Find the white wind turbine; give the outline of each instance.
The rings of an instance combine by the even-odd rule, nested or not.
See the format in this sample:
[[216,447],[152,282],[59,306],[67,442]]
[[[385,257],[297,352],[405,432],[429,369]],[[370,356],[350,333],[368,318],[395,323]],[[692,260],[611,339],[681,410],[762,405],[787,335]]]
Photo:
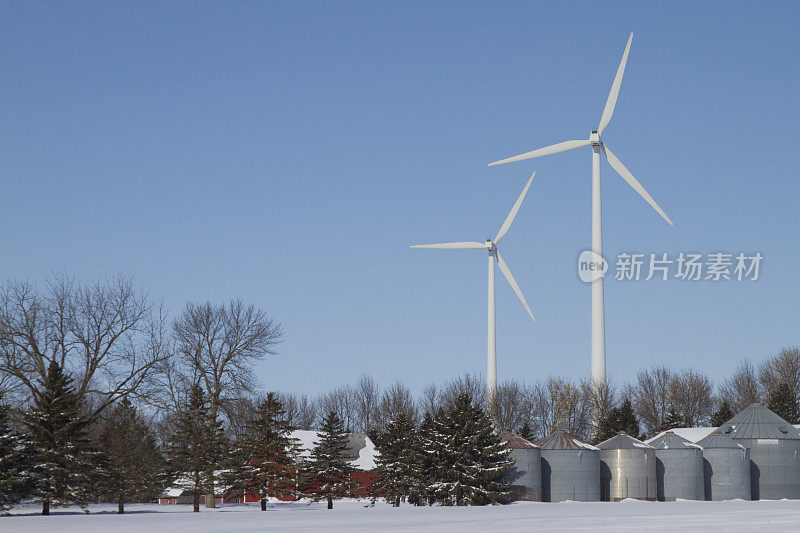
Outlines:
[[[604,130],[611,120],[619,93],[633,35],[631,32],[619,66],[597,130],[591,130],[589,140],[570,140],[488,164],[492,166],[559,153],[592,145],[592,250],[602,257],[601,202],[600,177],[600,153],[604,154],[610,164],[629,185],[646,201],[671,225],[674,224],[665,213],[624,165],[601,140]],[[592,281],[591,327],[591,379],[594,384],[605,384],[605,346],[604,323],[603,278]]]
[[414,248],[456,249],[485,249],[488,253],[488,325],[487,348],[487,400],[490,406],[497,389],[497,381],[495,327],[495,257],[499,267],[531,318],[535,321],[531,311],[522,293],[509,268],[497,249],[497,244],[509,229],[527,193],[535,174],[534,172],[499,230],[494,240],[488,239],[483,243],[477,242],[456,242],[410,246]]

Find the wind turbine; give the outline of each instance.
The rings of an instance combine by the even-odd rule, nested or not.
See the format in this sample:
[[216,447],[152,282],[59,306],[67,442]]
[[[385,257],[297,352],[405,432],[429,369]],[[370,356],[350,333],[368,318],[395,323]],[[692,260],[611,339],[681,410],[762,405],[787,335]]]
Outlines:
[[[589,140],[570,140],[491,163],[491,166],[539,157],[590,146],[592,147],[592,250],[602,257],[601,200],[600,177],[600,154],[604,154],[610,164],[625,181],[672,226],[671,220],[618,158],[601,140],[603,132],[611,120],[618,96],[631,44],[633,34],[631,32],[603,111],[598,129],[590,131]],[[596,385],[605,385],[605,366],[604,303],[603,277],[601,276],[592,283],[591,328],[591,380]]]
[[483,243],[477,242],[456,242],[410,246],[414,248],[456,249],[485,249],[488,253],[488,319],[487,352],[487,402],[490,407],[497,390],[496,347],[495,336],[495,261],[531,318],[535,321],[531,311],[522,293],[509,268],[497,249],[497,244],[509,229],[526,195],[534,177],[534,172],[503,223],[494,240],[488,239]]

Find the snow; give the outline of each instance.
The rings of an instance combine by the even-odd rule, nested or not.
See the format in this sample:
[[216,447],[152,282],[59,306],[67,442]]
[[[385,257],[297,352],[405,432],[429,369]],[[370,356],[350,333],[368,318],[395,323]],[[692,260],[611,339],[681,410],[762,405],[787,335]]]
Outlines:
[[378,453],[374,444],[370,438],[366,436],[366,445],[360,450],[358,459],[351,461],[350,464],[360,470],[368,471],[373,469],[377,466],[375,460]]
[[[693,443],[695,443],[712,433],[718,427],[691,427],[687,428],[675,428],[668,430]],[[652,438],[645,441],[648,444],[655,440],[666,433],[665,431],[659,433]]]
[[91,515],[84,515],[79,508],[54,509],[49,517],[39,516],[39,506],[27,505],[11,511],[18,516],[0,518],[0,531],[20,533],[58,532],[63,533],[131,533],[145,531],[149,533],[188,531],[193,533],[269,531],[294,532],[323,530],[327,533],[350,531],[392,533],[412,530],[436,532],[557,530],[562,531],[680,531],[704,529],[729,532],[769,530],[776,532],[797,530],[800,519],[800,500],[700,502],[680,500],[676,502],[647,502],[628,500],[618,503],[583,503],[579,502],[545,503],[520,502],[507,506],[473,507],[414,507],[405,505],[397,509],[383,503],[368,508],[366,500],[336,501],[333,511],[326,510],[324,502],[310,504],[303,502],[270,503],[267,512],[258,512],[258,504],[227,505],[193,514],[189,505],[130,504],[125,515],[116,515],[116,504],[90,505]]
[[[378,453],[373,442],[369,437],[365,436],[365,446],[359,450],[359,455],[357,459],[350,461],[351,465],[360,470],[370,470],[376,467],[375,459]],[[300,455],[305,458],[310,457],[310,451],[315,447],[314,443],[320,440],[317,432],[309,430],[296,430],[290,433],[290,437],[297,439],[301,448]]]

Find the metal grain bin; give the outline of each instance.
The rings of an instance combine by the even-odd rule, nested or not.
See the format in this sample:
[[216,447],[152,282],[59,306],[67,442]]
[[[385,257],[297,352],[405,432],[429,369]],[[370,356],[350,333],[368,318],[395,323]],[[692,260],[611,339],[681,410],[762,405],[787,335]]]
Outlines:
[[800,499],[800,432],[789,423],[760,403],[753,403],[719,428],[719,432],[729,437],[750,449],[751,469],[751,483],[752,499]]
[[539,447],[524,438],[507,431],[502,431],[500,437],[506,447],[511,449],[510,458],[516,463],[506,475],[506,480],[511,485],[515,499],[534,501],[542,501],[541,478],[541,452]]
[[576,501],[600,501],[600,465],[599,448],[586,443],[574,436],[564,431],[556,431],[547,437],[536,442],[541,449],[542,479],[542,501],[549,502],[556,502],[569,500]]
[[716,431],[713,432],[696,443],[703,447],[704,479],[704,500],[715,501],[736,499],[751,500],[751,489],[750,452],[746,447]]
[[627,498],[655,501],[657,493],[655,449],[641,441],[631,437],[624,432],[619,432],[619,434],[599,444],[600,451],[601,483],[601,501],[617,501]]
[[655,448],[656,465],[657,497],[658,501],[673,501],[677,499],[704,500],[704,473],[703,452],[701,447],[677,435],[673,431],[668,431],[647,443]]

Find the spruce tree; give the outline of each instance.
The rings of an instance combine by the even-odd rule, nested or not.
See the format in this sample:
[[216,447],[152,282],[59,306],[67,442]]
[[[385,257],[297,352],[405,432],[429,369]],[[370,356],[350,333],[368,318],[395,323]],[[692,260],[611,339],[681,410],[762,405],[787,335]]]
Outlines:
[[416,431],[407,414],[401,411],[387,426],[385,432],[375,441],[379,456],[376,461],[376,471],[379,477],[373,486],[376,497],[380,495],[395,507],[399,507],[402,501],[419,502],[422,498],[423,491],[419,447],[419,439]]
[[[420,477],[422,493],[417,495],[413,495],[409,498],[409,502],[415,505],[422,505],[426,504],[431,505],[435,502],[434,487],[436,481],[437,471],[437,460],[438,456],[437,447],[437,443],[441,441],[442,436],[436,433],[437,426],[434,423],[434,418],[430,412],[426,412],[422,422],[418,431],[418,443],[420,471]],[[445,416],[440,408],[437,417]]]
[[100,438],[101,449],[105,459],[105,468],[106,474],[103,478],[103,492],[112,501],[117,501],[119,514],[123,514],[126,501],[140,501],[147,502],[155,499],[164,487],[164,480],[165,461],[152,430],[127,399],[123,398],[114,408],[104,426]]
[[311,455],[310,467],[313,474],[315,487],[313,491],[317,500],[326,499],[328,509],[333,509],[333,500],[349,496],[353,487],[348,476],[354,469],[345,459],[344,454],[348,447],[348,437],[344,430],[343,423],[335,411],[330,411],[325,417],[318,433],[319,441],[315,442]]
[[436,464],[436,479],[430,487],[436,500],[443,505],[483,505],[495,503],[508,503],[510,496],[510,487],[503,483],[504,474],[515,464],[508,457],[510,452],[500,440],[490,419],[481,407],[474,404],[469,393],[461,393],[450,408],[434,419],[435,432],[441,436],[441,441],[434,443],[434,460]]
[[299,442],[290,435],[292,430],[282,404],[274,393],[269,393],[264,401],[259,405],[256,417],[247,424],[245,435],[240,444],[241,458],[245,460],[244,467],[245,490],[251,490],[260,497],[262,511],[266,510],[267,499],[269,495],[284,496],[297,496],[296,490],[298,471]]
[[223,453],[225,444],[220,422],[213,420],[209,413],[209,405],[202,388],[197,384],[190,389],[189,398],[177,417],[174,433],[170,436],[169,453],[169,465],[171,473],[177,478],[176,484],[191,492],[193,497],[193,512],[199,512],[200,497],[211,482],[208,478],[208,466],[215,463]]
[[528,421],[525,421],[519,430],[519,436],[529,441],[533,440],[535,436],[531,427]]
[[600,421],[593,442],[596,444],[615,436],[619,431],[623,431],[632,437],[639,438],[639,425],[632,408],[631,401],[627,399],[618,407],[614,407],[608,410],[606,414]]
[[713,413],[710,421],[713,427],[719,427],[724,424],[734,416],[729,404],[727,401],[723,401],[718,410]]
[[80,400],[75,391],[72,379],[57,362],[51,361],[47,374],[41,383],[41,392],[35,397],[33,407],[25,414],[24,419],[34,451],[34,465],[32,469],[35,485],[33,493],[36,501],[42,504],[42,515],[49,515],[51,506],[62,506],[74,502],[85,510],[93,495],[92,491],[97,480],[100,460],[100,454],[92,448],[88,433],[90,421],[84,414]]
[[661,423],[660,430],[665,431],[675,428],[683,427],[685,423],[683,418],[674,407],[671,407]]
[[9,418],[9,408],[5,405],[0,403],[0,515],[6,514],[12,507],[30,494],[32,487],[31,469],[33,465],[30,446],[25,437],[11,428]]
[[800,407],[788,384],[784,383],[780,383],[770,394],[768,404],[768,408],[777,414],[786,421],[792,424],[800,423]]

